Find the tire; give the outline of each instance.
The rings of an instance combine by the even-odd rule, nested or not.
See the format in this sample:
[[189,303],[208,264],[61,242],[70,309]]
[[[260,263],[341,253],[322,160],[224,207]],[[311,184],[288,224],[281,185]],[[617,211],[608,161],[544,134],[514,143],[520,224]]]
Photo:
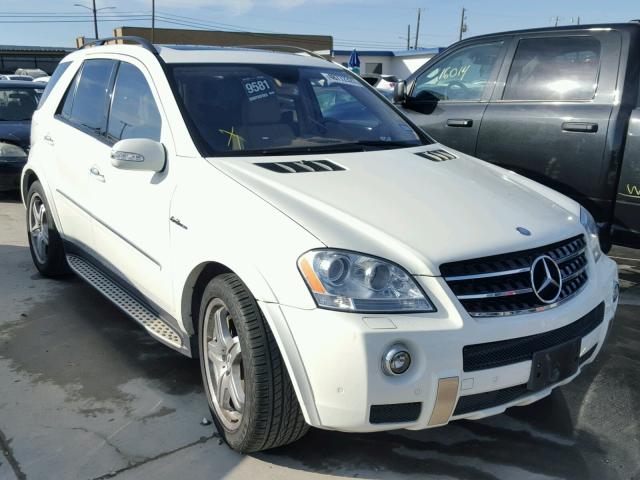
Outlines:
[[205,392],[214,423],[221,436],[231,448],[239,452],[248,453],[273,448],[294,442],[306,434],[309,428],[305,421],[285,365],[273,335],[255,300],[244,284],[235,274],[227,273],[216,277],[207,284],[201,298],[199,312],[199,356]]
[[42,275],[48,277],[55,277],[69,273],[69,268],[67,264],[62,240],[55,225],[48,202],[45,196],[42,186],[39,181],[34,181],[30,187],[26,197],[27,213],[26,211],[27,233],[32,260],[35,266]]

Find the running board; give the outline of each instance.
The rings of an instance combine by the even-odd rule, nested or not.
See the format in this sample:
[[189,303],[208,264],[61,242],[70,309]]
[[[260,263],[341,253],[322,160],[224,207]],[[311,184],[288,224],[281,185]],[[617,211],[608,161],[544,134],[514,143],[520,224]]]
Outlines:
[[92,264],[75,255],[66,255],[67,261],[72,270],[101,293],[123,311],[143,327],[148,333],[161,342],[173,348],[183,352],[185,347],[179,334],[160,317],[141,302],[127,292]]

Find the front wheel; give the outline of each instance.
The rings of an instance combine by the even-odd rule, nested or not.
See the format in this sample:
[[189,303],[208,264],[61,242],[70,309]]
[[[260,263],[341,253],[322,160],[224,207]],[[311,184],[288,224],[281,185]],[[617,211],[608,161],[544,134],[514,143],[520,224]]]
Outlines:
[[308,430],[286,368],[272,333],[256,302],[242,281],[234,274],[228,273],[214,278],[205,288],[200,302],[199,321],[199,341],[201,370],[207,398],[214,422],[218,431],[232,449],[245,453],[259,451],[284,445],[300,439]]

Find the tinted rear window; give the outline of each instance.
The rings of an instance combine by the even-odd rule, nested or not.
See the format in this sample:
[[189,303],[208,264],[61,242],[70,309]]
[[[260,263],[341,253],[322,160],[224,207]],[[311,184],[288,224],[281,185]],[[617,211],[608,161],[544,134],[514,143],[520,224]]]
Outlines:
[[594,97],[596,90],[600,65],[601,44],[596,38],[588,36],[576,36],[572,37],[561,37],[524,39],[520,41],[511,67],[505,88],[503,100],[545,100],[549,101],[588,100]]
[[106,125],[106,114],[108,91],[112,73],[116,62],[111,60],[101,59],[85,60],[76,87],[74,81],[71,85],[66,97],[62,111],[62,115],[73,123],[97,133],[103,132]]

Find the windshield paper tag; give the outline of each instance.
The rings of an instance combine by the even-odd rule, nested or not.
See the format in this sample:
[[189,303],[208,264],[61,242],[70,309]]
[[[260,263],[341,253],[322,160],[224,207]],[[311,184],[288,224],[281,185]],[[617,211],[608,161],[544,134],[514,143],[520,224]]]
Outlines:
[[326,80],[328,85],[341,84],[363,87],[363,85],[354,78],[347,74],[337,73],[322,73],[322,75]]
[[264,76],[255,77],[242,79],[243,86],[250,102],[267,98],[275,94],[270,81]]

